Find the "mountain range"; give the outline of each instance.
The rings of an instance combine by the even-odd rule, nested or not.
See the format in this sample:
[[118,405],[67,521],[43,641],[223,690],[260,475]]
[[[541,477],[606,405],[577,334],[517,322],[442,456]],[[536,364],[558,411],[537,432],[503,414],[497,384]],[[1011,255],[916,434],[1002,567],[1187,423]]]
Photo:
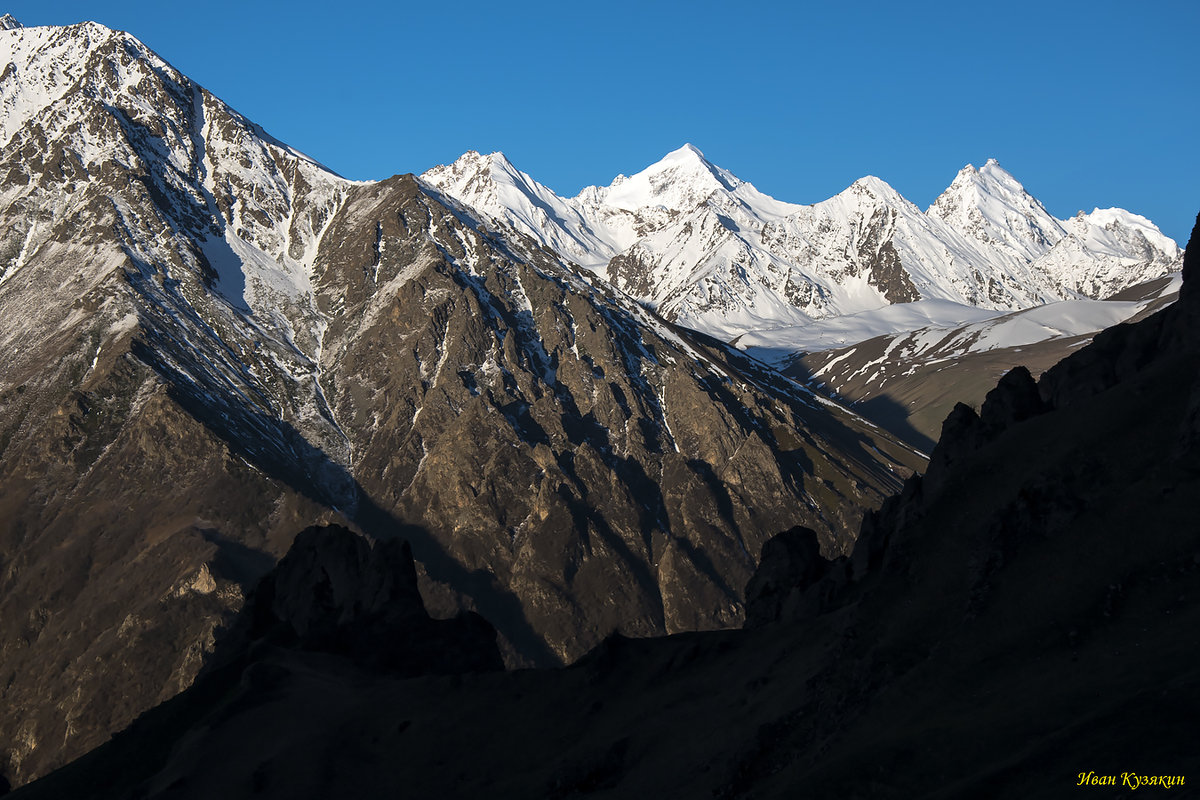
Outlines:
[[[748,587],[775,533],[803,525],[825,559],[847,558],[874,511],[927,467],[923,443],[881,427],[834,398],[788,345],[798,325],[927,304],[971,324],[1053,301],[1089,303],[1180,269],[1180,250],[1144,219],[1117,209],[1056,221],[995,163],[968,170],[924,213],[873,177],[814,207],[776,202],[686,146],[644,171],[564,201],[497,155],[467,154],[448,167],[371,182],[348,181],[266,133],[131,36],[94,23],[28,29],[6,16],[0,24],[0,362],[0,778],[20,786],[87,752],[222,664],[246,665],[240,645],[362,655],[363,642],[394,635],[426,654],[408,659],[400,645],[353,667],[444,671],[568,665],[614,636],[646,638],[737,627],[749,618]],[[562,782],[565,797],[592,778]]]
[[707,160],[697,148],[687,144],[631,177],[619,176],[608,187],[589,187],[565,200],[512,165],[502,154],[467,153],[452,164],[428,170],[420,178],[508,229],[530,237],[564,258],[589,268],[671,320],[727,340],[752,332],[769,340],[771,331],[917,301],[934,301],[972,308],[1014,311],[1060,300],[1098,299],[1179,269],[1181,250],[1146,219],[1121,209],[1101,209],[1066,220],[1056,219],[993,159],[978,169],[968,164],[924,213],[878,177],[864,177],[833,198],[808,206],[777,201]]

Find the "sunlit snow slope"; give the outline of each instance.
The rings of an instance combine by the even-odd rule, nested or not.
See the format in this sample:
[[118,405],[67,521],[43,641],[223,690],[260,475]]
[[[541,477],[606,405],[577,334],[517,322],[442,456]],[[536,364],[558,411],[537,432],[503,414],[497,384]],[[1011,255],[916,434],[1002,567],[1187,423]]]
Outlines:
[[1056,219],[993,159],[979,169],[968,165],[928,210],[922,211],[877,177],[862,178],[837,196],[810,206],[777,201],[706,160],[697,148],[687,144],[634,176],[618,176],[608,187],[589,187],[565,200],[514,167],[501,155],[468,153],[453,164],[428,171],[422,179],[503,225],[533,237],[564,257],[591,268],[670,319],[726,339],[751,331],[760,332],[917,301],[938,301],[1000,311],[1014,311],[1060,300],[1099,298],[1178,269],[1181,251],[1146,219],[1119,209],[1097,210],[1066,221]]

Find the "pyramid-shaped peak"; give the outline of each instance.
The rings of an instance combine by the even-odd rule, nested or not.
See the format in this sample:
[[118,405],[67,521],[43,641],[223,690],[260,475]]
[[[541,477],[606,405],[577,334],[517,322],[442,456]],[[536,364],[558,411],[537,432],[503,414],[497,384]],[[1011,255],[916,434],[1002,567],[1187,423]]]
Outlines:
[[451,175],[460,176],[466,174],[474,175],[489,174],[495,166],[499,166],[503,170],[506,166],[511,169],[511,164],[502,152],[496,151],[485,155],[473,149],[465,152],[448,165],[441,164],[427,171],[426,177],[441,175]]
[[978,170],[978,174],[1000,179],[1015,180],[1011,174],[1001,166],[995,158],[989,158],[983,167]]
[[513,168],[512,162],[500,150],[485,154],[473,149],[467,151],[457,158],[451,166],[458,171],[465,169],[487,169],[497,166],[504,168]]
[[892,201],[902,198],[892,186],[882,179],[873,175],[867,175],[855,181],[846,191],[852,193],[866,193],[881,199]]
[[492,151],[486,158],[488,162],[494,166],[499,166],[511,168],[515,168],[510,159],[501,151]]
[[707,160],[701,150],[689,143],[685,143],[684,145],[670,152],[657,162],[644,170],[645,173],[655,173],[664,171],[668,169],[681,170],[695,174],[713,174],[724,171]]
[[24,27],[17,19],[10,14],[7,13],[0,17],[0,30],[10,30],[19,29]]
[[981,168],[968,164],[962,168],[944,194],[959,193],[967,191],[977,194],[1014,196],[1023,197],[1028,194],[1024,187],[1013,175],[1003,168],[995,158],[989,158]]
[[980,169],[968,165],[961,170],[951,184],[927,210],[929,215],[940,220],[966,238],[981,242],[989,248],[1024,261],[1032,261],[1038,258],[1065,234],[1063,227],[1019,181],[993,158],[989,158]]
[[627,210],[655,206],[681,211],[692,209],[716,191],[730,191],[742,184],[735,176],[709,162],[695,145],[687,143],[666,155],[658,161],[624,180],[614,180],[605,193],[605,202],[609,205]]
[[686,143],[668,154],[658,163],[691,163],[702,162],[707,163],[703,153],[696,147],[690,143]]

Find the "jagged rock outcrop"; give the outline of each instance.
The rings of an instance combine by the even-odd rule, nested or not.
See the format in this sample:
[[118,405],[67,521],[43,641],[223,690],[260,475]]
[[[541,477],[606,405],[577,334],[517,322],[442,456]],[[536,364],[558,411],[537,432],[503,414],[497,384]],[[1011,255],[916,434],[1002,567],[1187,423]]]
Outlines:
[[1200,241],[1200,215],[1199,213],[1191,234],[1188,247],[1185,251],[1182,263],[1182,269],[1185,287],[1181,292],[1181,296],[1186,296],[1191,300],[1200,290],[1200,248],[1193,247],[1191,243]]
[[[427,615],[418,587],[417,575],[409,544],[401,539],[372,543],[341,525],[308,528],[298,534],[287,554],[260,582],[245,610],[248,630],[242,634],[252,644],[257,640],[309,650],[345,654],[356,664],[400,675],[444,674],[503,669],[503,663],[496,642],[496,632],[481,616],[467,611],[450,620],[433,620]],[[234,635],[232,646],[243,646]]]
[[293,638],[306,647],[329,646],[339,632],[359,626],[402,627],[413,620],[426,616],[417,585],[417,577],[409,545],[400,540],[372,543],[342,526],[309,527],[299,533],[288,552],[260,583],[249,609],[258,635],[268,635],[277,626],[283,626],[285,638]]
[[943,423],[941,436],[930,457],[929,467],[922,477],[925,490],[932,495],[940,491],[944,477],[952,472],[987,440],[987,433],[977,412],[967,404],[957,403]]
[[1047,411],[1050,407],[1040,396],[1037,385],[1026,367],[1019,366],[1008,371],[986,396],[979,413],[966,404],[958,403],[944,421],[941,436],[930,457],[929,465],[923,477],[924,491],[931,497],[941,491],[947,477],[978,449],[996,438],[1012,425]]
[[754,629],[774,621],[813,615],[823,610],[825,601],[838,585],[845,582],[846,558],[831,560],[822,556],[815,531],[801,525],[775,535],[764,544],[759,564],[746,588],[746,619],[743,628]]
[[1004,375],[993,390],[987,394],[980,410],[980,421],[986,431],[993,437],[1012,425],[1048,411],[1048,407],[1040,396],[1037,386],[1028,369],[1018,365]]

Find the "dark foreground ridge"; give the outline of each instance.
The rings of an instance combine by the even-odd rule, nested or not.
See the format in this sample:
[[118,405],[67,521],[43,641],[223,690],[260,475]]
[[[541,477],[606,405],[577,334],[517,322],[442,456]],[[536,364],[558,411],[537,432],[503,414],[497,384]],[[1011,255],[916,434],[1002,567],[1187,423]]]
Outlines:
[[[998,797],[1131,796],[1136,783],[1157,797],[1196,797],[1200,776],[1194,725],[1200,711],[1200,534],[1194,498],[1200,495],[1200,300],[1193,284],[1197,251],[1191,248],[1182,300],[1150,319],[1111,330],[1035,383],[1017,369],[991,393],[978,415],[963,406],[950,416],[928,471],[868,519],[853,555],[829,561],[817,552],[814,532],[797,528],[770,543],[747,593],[748,629],[645,639],[611,638],[569,669],[496,672],[479,622],[458,620],[452,637],[465,648],[435,675],[421,674],[401,651],[429,649],[416,634],[401,647],[389,632],[422,618],[400,546],[368,546],[351,534],[306,532],[252,602],[251,632],[219,668],[88,756],[14,793],[14,798],[372,797],[871,797]],[[335,551],[342,571],[329,571],[326,553]]]

